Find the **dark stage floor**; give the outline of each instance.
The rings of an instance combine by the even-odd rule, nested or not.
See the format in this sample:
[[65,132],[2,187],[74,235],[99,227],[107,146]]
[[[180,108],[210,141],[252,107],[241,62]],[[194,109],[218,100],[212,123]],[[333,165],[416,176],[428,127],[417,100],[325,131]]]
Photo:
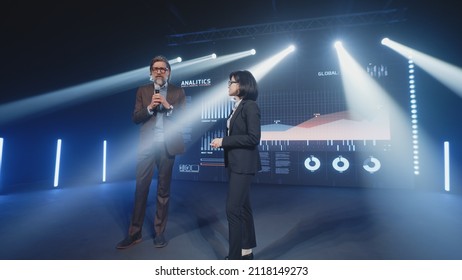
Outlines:
[[[403,189],[381,189],[254,185],[252,191],[252,197],[256,226],[258,245],[254,250],[255,258],[261,260],[342,260],[346,259],[361,260],[437,260],[462,259],[462,196],[456,194]],[[134,181],[68,187],[47,190],[0,195],[0,259],[19,260],[53,259],[76,260],[129,260],[133,259],[196,260],[211,260],[222,259],[227,253],[227,226],[224,208],[226,184],[173,181],[169,221],[166,233],[169,243],[167,247],[159,249],[153,247],[151,222],[155,207],[154,200],[149,204],[142,243],[126,250],[115,250],[115,244],[124,237],[127,230],[131,211],[134,188]],[[151,199],[154,195],[154,187],[151,191]]]

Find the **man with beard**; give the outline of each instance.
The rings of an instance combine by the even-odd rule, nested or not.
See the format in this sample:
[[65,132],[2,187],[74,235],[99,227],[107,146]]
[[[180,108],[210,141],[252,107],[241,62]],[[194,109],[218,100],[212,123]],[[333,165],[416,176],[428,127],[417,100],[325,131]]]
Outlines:
[[184,90],[181,88],[169,83],[171,72],[171,67],[168,60],[162,56],[156,56],[150,62],[150,72],[152,83],[139,87],[137,91],[134,111],[132,117],[133,122],[140,125],[140,136],[137,156],[136,177],[136,187],[133,211],[127,237],[118,243],[116,248],[125,249],[142,241],[142,230],[146,209],[148,195],[155,169],[157,169],[157,191],[156,210],[154,222],[154,246],[158,248],[165,247],[168,243],[164,235],[167,222],[171,180],[175,156],[184,152],[184,143],[181,128],[176,121],[179,114],[185,106],[186,100]]

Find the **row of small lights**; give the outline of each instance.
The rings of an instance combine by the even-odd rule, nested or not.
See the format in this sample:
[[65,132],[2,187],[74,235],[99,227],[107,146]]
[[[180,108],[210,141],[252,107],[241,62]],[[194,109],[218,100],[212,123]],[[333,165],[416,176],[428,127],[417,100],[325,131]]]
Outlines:
[[412,134],[413,160],[414,175],[419,175],[420,173],[419,152],[418,125],[417,104],[416,95],[414,70],[415,66],[413,60],[411,59],[408,61],[409,65],[409,84],[410,104],[411,112]]

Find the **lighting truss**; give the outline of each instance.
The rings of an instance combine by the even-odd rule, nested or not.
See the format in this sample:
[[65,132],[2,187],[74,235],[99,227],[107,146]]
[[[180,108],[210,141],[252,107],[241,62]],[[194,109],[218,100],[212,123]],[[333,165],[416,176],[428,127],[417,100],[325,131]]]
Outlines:
[[289,21],[277,22],[264,24],[250,25],[238,27],[227,28],[196,32],[179,34],[167,35],[168,46],[175,46],[189,44],[194,44],[206,42],[212,42],[222,40],[242,38],[253,38],[257,36],[294,32],[301,32],[315,30],[326,29],[336,27],[346,27],[366,25],[395,23],[405,21],[405,9],[390,9],[386,10],[331,16],[313,18]]

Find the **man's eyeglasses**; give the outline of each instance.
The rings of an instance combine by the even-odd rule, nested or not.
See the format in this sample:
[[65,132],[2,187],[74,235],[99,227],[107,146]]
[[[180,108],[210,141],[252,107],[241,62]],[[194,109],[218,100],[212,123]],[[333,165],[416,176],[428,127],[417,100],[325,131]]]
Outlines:
[[235,83],[239,83],[236,81],[228,81],[228,86],[230,86]]
[[156,67],[152,68],[152,71],[155,72],[159,72],[163,74],[167,72],[168,70],[167,68],[161,67]]

